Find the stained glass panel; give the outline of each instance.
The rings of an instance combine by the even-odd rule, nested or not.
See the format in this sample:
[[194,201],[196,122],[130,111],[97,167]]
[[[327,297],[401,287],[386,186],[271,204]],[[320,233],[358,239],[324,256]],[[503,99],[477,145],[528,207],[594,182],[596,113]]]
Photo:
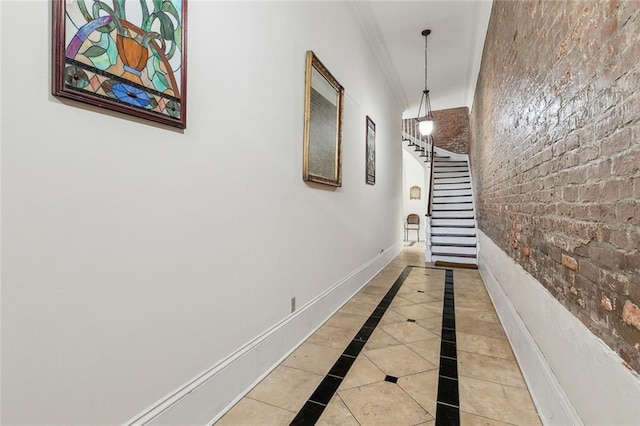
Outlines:
[[54,40],[55,56],[54,75],[54,94],[104,106],[113,109],[183,128],[186,124],[185,109],[185,72],[186,58],[183,38],[186,14],[186,0],[54,0]]

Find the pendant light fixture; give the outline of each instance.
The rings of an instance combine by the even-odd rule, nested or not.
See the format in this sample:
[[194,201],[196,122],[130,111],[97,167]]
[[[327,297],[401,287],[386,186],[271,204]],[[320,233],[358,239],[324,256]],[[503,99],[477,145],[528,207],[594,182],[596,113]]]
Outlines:
[[[429,93],[427,82],[428,73],[427,72],[427,37],[431,32],[431,30],[427,29],[421,32],[425,39],[425,73],[424,71],[425,81],[424,88],[421,99],[417,115],[418,131],[423,136],[428,136],[433,132],[434,124],[431,109]],[[425,109],[423,116],[420,116],[423,104]]]

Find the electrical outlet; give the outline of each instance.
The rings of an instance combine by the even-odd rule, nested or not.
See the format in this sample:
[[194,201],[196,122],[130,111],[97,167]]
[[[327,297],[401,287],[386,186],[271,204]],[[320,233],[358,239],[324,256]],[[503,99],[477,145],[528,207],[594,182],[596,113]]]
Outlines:
[[293,313],[296,309],[296,298],[294,297],[292,297],[290,302],[291,306],[291,313]]

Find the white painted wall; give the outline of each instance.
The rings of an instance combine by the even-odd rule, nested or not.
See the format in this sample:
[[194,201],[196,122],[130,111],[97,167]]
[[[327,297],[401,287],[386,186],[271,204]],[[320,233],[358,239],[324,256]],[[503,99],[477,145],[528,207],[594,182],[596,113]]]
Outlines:
[[[291,296],[300,307],[402,240],[400,110],[347,4],[330,2],[261,3],[190,1],[189,18],[188,128],[182,132],[61,100],[50,96],[50,1],[1,1],[2,97],[2,423],[7,424],[121,424],[189,381],[288,316]],[[343,156],[343,187],[335,190],[304,183],[301,178],[305,50],[312,49],[346,89]],[[377,173],[375,186],[365,185],[365,115],[376,121]]]
[[[420,240],[424,242],[425,234],[425,217],[427,205],[428,185],[428,179],[429,175],[424,171],[428,170],[413,156],[405,150],[403,150],[403,220],[406,220],[407,215],[414,213],[419,215],[420,219]],[[410,188],[413,186],[419,186],[421,189],[421,200],[410,200]],[[410,231],[408,235],[410,241],[416,241],[416,231]]]

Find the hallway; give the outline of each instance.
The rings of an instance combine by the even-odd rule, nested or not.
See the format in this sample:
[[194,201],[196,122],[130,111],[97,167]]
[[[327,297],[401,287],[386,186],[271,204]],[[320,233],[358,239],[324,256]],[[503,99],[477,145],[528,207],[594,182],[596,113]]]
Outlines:
[[[406,245],[402,252],[296,350],[254,388],[217,422],[217,426],[313,424],[334,425],[435,425],[438,405],[438,424],[476,425],[536,425],[540,421],[508,341],[477,270],[424,267],[424,243]],[[447,294],[452,287],[454,294],[453,302]],[[384,312],[385,299],[390,303]]]

